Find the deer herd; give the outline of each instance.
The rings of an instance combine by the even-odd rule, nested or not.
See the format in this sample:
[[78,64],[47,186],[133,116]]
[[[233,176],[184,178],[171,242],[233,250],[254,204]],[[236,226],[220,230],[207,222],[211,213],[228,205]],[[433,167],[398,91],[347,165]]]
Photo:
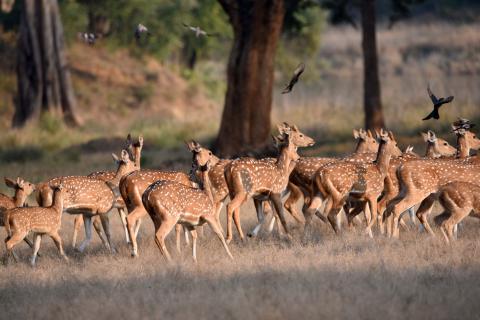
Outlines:
[[[271,233],[276,221],[280,223],[278,229],[285,238],[291,238],[291,232],[284,215],[285,208],[298,224],[304,223],[304,235],[314,232],[312,221],[317,218],[330,225],[335,233],[341,233],[341,210],[345,214],[349,228],[359,224],[355,217],[363,211],[365,219],[364,232],[372,238],[375,231],[393,238],[399,238],[400,226],[406,226],[402,216],[406,211],[412,215],[417,204],[416,215],[426,232],[435,235],[427,219],[437,199],[443,209],[442,213],[434,218],[448,244],[456,238],[456,226],[468,215],[480,217],[480,156],[470,156],[470,150],[480,149],[480,139],[470,130],[473,126],[467,119],[460,119],[451,126],[457,138],[457,148],[453,147],[430,131],[422,134],[427,148],[423,157],[413,152],[411,146],[401,151],[392,132],[383,130],[376,132],[361,129],[352,131],[358,144],[352,154],[341,158],[325,157],[300,157],[296,149],[312,146],[315,142],[295,126],[284,123],[278,126],[278,135],[273,137],[278,154],[277,158],[256,158],[220,159],[194,140],[186,144],[192,155],[192,168],[189,173],[140,168],[143,138],[133,141],[129,135],[120,156],[113,155],[117,171],[96,172],[83,176],[59,176],[35,185],[20,178],[13,180],[5,178],[6,185],[14,190],[13,198],[0,193],[0,224],[7,231],[5,261],[17,258],[13,247],[23,240],[34,250],[30,263],[35,264],[39,249],[42,235],[47,234],[52,238],[62,257],[66,259],[60,234],[63,212],[74,216],[73,247],[82,253],[92,240],[92,225],[104,244],[112,253],[116,252],[112,239],[109,220],[109,212],[117,208],[124,227],[126,241],[130,244],[132,256],[139,256],[137,238],[142,219],[147,215],[151,218],[155,230],[154,239],[162,255],[170,262],[171,256],[165,242],[167,236],[175,227],[176,235],[176,249],[180,252],[182,233],[186,240],[192,239],[192,256],[196,262],[197,227],[207,224],[219,239],[229,258],[234,259],[228,247],[233,238],[233,222],[241,240],[246,240],[241,224],[240,208],[249,198],[253,201],[259,223],[246,235],[255,238],[262,229],[268,214],[272,217],[266,229]],[[226,238],[220,220],[220,212],[228,196],[230,200],[226,206]],[[38,207],[26,206],[26,198],[35,191]],[[86,238],[77,248],[77,235],[83,224]],[[298,202],[303,199],[302,215],[297,210]],[[33,243],[28,238],[29,233],[33,233]]]

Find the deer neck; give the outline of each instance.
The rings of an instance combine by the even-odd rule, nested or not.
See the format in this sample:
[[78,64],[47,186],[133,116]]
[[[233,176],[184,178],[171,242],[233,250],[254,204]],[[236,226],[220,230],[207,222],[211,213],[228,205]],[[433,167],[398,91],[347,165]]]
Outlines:
[[354,153],[366,153],[367,151],[366,143],[365,140],[361,139],[360,138],[355,149]]
[[[116,172],[114,178],[110,180],[111,183],[117,186],[118,186],[122,177],[130,173],[134,170],[123,170],[124,168],[124,164],[120,164],[118,167]],[[136,170],[140,169],[135,165],[135,169]]]
[[375,161],[376,165],[378,169],[383,175],[387,174],[391,158],[391,153],[387,151],[386,144],[385,142],[381,142],[379,149],[377,153],[377,157]]
[[281,150],[281,151],[277,159],[276,164],[277,169],[281,174],[282,176],[286,176],[288,177],[295,167],[296,163],[289,155],[289,149],[288,151],[289,146],[284,146]]
[[134,153],[135,161],[135,167],[138,168],[139,171],[141,167],[141,150],[140,148],[136,148],[134,152],[135,154]]
[[460,158],[465,158],[469,156],[470,152],[470,148],[468,144],[467,140],[464,135],[458,135],[457,140],[457,157]]
[[13,200],[15,207],[21,207],[23,206],[26,199],[25,191],[21,189],[16,189],[15,192],[13,199]]
[[212,191],[212,188],[209,176],[209,170],[205,170],[204,172],[203,170],[201,174],[203,186],[203,190],[206,194],[210,200],[210,201],[213,205],[214,201],[214,199]]
[[52,207],[56,209],[59,213],[61,216],[63,209],[63,199],[62,192],[61,192],[57,190],[54,193],[52,205]]

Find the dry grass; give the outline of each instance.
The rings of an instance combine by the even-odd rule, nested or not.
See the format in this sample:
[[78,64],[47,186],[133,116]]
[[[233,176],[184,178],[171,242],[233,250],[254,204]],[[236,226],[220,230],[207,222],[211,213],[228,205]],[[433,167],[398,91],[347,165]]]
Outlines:
[[[330,229],[318,223],[315,235],[307,242],[300,241],[298,228],[293,242],[289,243],[274,235],[251,240],[244,244],[236,242],[230,245],[236,261],[229,261],[219,242],[209,231],[199,241],[199,264],[193,265],[188,249],[170,266],[162,259],[152,239],[153,229],[149,220],[145,220],[141,235],[139,259],[132,259],[123,241],[119,221],[115,214],[113,219],[115,238],[119,253],[112,256],[103,249],[97,236],[86,254],[77,254],[67,249],[70,260],[67,264],[59,258],[52,242],[45,240],[37,266],[34,270],[27,263],[28,248],[22,243],[17,250],[22,259],[21,263],[1,267],[0,288],[0,304],[4,318],[165,318],[191,319],[196,318],[232,318],[236,319],[255,318],[269,319],[304,318],[389,318],[393,319],[416,318],[476,318],[480,311],[480,307],[476,301],[480,292],[479,279],[480,255],[477,231],[478,221],[470,220],[462,231],[460,240],[451,247],[445,247],[440,241],[415,232],[403,233],[401,241],[392,241],[381,237],[371,240],[359,233],[346,233],[341,237],[335,237]],[[71,217],[65,216],[62,234],[68,249],[71,234]],[[250,228],[254,222],[252,208],[244,209],[244,227]],[[174,252],[174,245],[170,240],[169,247]]]

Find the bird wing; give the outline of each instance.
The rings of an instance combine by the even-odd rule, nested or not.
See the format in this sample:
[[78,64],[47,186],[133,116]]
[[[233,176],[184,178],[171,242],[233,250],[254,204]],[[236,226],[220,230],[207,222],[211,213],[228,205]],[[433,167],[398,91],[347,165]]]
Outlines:
[[450,96],[446,98],[445,97],[443,103],[450,103],[452,100],[453,102],[454,96]]
[[430,86],[428,83],[427,90],[428,94],[430,98],[433,103],[434,104],[436,104],[440,101],[437,98],[432,92],[430,88]]
[[299,64],[295,70],[294,73],[293,77],[296,78],[297,78],[304,72],[305,68],[305,64],[303,62]]

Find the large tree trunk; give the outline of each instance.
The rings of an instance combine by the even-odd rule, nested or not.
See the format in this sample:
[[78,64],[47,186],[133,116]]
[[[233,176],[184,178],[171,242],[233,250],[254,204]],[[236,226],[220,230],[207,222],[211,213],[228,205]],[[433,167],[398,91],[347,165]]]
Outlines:
[[229,156],[240,153],[246,150],[263,147],[269,139],[271,127],[270,118],[271,110],[273,77],[275,52],[282,27],[285,11],[283,0],[218,0],[228,15],[234,31],[234,41],[229,58],[227,74],[228,84],[221,124],[215,146],[219,156]]
[[380,85],[379,79],[376,34],[375,0],[362,0],[361,5],[362,29],[362,44],[364,64],[364,98],[365,126],[369,129],[379,129],[385,126],[382,109]]
[[23,126],[28,121],[36,119],[43,111],[55,111],[63,114],[65,120],[71,124],[79,124],[80,120],[75,112],[76,101],[74,97],[73,90],[64,50],[64,41],[63,32],[57,0],[24,0],[19,31],[17,66],[17,76],[18,96],[16,100],[16,108],[12,126],[17,127]]

